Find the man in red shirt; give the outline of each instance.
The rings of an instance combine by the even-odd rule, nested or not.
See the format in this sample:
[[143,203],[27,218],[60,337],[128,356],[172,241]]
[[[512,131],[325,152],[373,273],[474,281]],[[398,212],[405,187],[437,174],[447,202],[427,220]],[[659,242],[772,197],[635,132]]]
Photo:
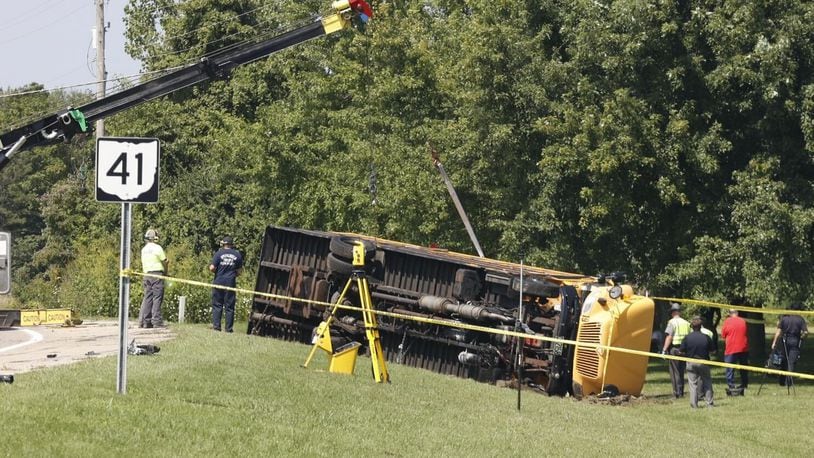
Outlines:
[[[724,361],[727,363],[734,363],[742,365],[748,365],[748,348],[747,325],[744,319],[738,316],[738,310],[729,310],[729,316],[725,321],[722,328],[721,335],[725,340],[725,348]],[[727,393],[731,395],[739,394],[743,395],[743,389],[747,388],[748,382],[748,370],[740,369],[741,386],[735,388],[735,370],[731,368],[726,368],[726,381],[728,386]]]

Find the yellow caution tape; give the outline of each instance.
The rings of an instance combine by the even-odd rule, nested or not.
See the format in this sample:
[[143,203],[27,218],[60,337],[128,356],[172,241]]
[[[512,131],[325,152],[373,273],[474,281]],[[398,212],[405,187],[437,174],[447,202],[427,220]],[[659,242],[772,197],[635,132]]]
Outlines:
[[[796,377],[808,380],[814,380],[814,375],[760,367],[728,363],[711,360],[705,360],[665,354],[661,354],[625,348],[544,336],[497,329],[454,321],[408,315],[378,310],[372,310],[378,315],[404,320],[450,327],[506,336],[550,342],[589,348],[602,351],[614,351],[642,356],[696,363],[727,368],[740,369],[775,375]],[[124,276],[133,275],[163,279],[198,286],[220,289],[281,300],[289,300],[332,308],[362,312],[360,307],[344,305],[255,291],[160,275],[149,273],[143,273],[131,270],[122,270],[119,275]],[[663,298],[652,298],[656,299],[678,301],[681,299]],[[740,306],[726,306],[732,309]],[[740,309],[752,309],[747,306]]]
[[709,301],[682,298],[662,297],[649,297],[654,300],[658,300],[706,306],[724,309],[731,309],[741,311],[769,314],[791,315],[810,316],[814,316],[814,311],[800,310],[776,309],[752,307],[748,306],[726,304]]

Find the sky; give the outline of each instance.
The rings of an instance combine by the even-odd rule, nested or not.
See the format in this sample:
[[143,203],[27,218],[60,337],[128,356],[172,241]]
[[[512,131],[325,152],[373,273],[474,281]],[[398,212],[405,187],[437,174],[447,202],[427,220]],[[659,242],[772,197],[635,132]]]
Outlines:
[[[96,22],[96,0],[0,0],[0,87],[5,90],[17,88],[33,82],[43,84],[46,89],[92,82],[96,81],[96,51],[93,47],[91,31]],[[139,74],[140,64],[127,56],[124,50],[124,8],[129,0],[105,0],[105,22],[110,24],[105,37],[105,59],[108,78]],[[95,91],[95,83],[75,90],[89,89]]]

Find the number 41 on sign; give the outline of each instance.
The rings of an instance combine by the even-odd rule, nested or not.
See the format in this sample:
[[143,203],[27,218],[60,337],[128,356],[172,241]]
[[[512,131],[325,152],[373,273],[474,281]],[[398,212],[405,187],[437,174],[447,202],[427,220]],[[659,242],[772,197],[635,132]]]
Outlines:
[[160,147],[158,139],[152,138],[125,138],[103,137],[97,139],[96,158],[96,200],[101,202],[134,203],[154,203],[158,201],[159,181],[159,167]]

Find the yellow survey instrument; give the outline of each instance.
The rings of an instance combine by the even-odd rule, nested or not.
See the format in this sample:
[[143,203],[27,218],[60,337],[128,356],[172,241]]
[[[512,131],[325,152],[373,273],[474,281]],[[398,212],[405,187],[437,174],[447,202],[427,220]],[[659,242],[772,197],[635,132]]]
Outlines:
[[361,242],[357,242],[353,248],[353,263],[354,269],[340,296],[335,303],[327,319],[316,328],[312,342],[313,346],[303,366],[307,368],[318,347],[327,353],[329,358],[329,371],[335,373],[352,374],[355,367],[356,358],[361,344],[352,341],[335,349],[331,336],[330,327],[335,319],[337,309],[344,301],[352,285],[356,285],[361,306],[366,337],[368,341],[374,379],[377,383],[390,382],[389,375],[379,333],[376,314],[373,309],[373,305],[368,282],[365,272],[365,245]]

